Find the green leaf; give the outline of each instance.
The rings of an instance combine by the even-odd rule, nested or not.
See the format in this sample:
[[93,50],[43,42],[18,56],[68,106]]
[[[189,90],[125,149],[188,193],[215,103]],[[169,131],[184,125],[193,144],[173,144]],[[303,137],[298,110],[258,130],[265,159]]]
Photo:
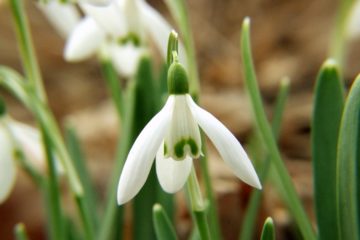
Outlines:
[[16,225],[14,231],[15,236],[16,240],[28,240],[28,236],[27,235],[24,224],[20,223]]
[[344,102],[344,96],[342,82],[339,73],[337,63],[333,60],[327,60],[322,67],[318,76],[315,89],[315,95],[313,115],[312,126],[312,147],[314,179],[314,192],[319,239],[331,239],[335,236],[338,236],[338,230],[336,214],[336,171],[337,145],[340,123]]
[[[250,198],[249,203],[245,211],[239,239],[244,240],[249,240],[253,239],[253,235],[260,204],[261,202],[262,191],[260,190],[254,189],[251,194]],[[288,96],[289,90],[289,82],[287,78],[284,78],[281,83],[280,88],[278,92],[275,106],[274,111],[274,116],[272,120],[272,131],[276,139],[278,139],[281,124],[286,101]],[[261,165],[258,169],[259,174],[259,178],[263,185],[265,184],[270,168],[271,159],[269,154],[262,156],[264,154],[257,154],[261,156],[257,156],[262,160]],[[262,153],[264,149],[259,149],[264,147],[261,143],[259,134],[254,135],[254,144],[256,144],[253,150],[257,152],[254,153]]]
[[316,238],[312,228],[309,218],[308,218],[292,183],[292,180],[282,160],[277,144],[266,116],[257,82],[255,70],[253,65],[250,42],[250,22],[249,18],[246,18],[243,23],[241,38],[241,52],[243,63],[243,70],[245,77],[245,84],[249,94],[256,123],[263,141],[266,145],[277,173],[280,185],[278,187],[283,189],[286,193],[286,202],[299,227],[304,238],[308,240]]
[[110,60],[108,59],[102,59],[101,62],[101,67],[103,75],[107,85],[108,90],[110,93],[117,111],[119,119],[124,119],[124,108],[123,91],[121,87],[121,83],[115,70]]
[[96,196],[93,185],[91,181],[90,177],[82,152],[80,148],[80,144],[77,137],[74,129],[70,127],[66,127],[66,141],[69,151],[72,161],[73,159],[74,166],[79,176],[82,185],[84,189],[84,194],[76,197],[76,202],[78,206],[79,211],[83,226],[85,231],[86,239],[90,240],[94,238],[94,233],[96,232],[98,224],[97,217],[97,211]]
[[[157,103],[158,91],[156,91],[152,68],[152,63],[149,56],[145,55],[140,60],[135,78],[136,92],[135,99],[134,136],[137,137],[140,132],[156,113],[157,109]],[[151,239],[156,239],[153,227],[152,208],[157,201],[157,192],[160,187],[158,184],[154,165],[150,172],[146,182],[133,201],[133,209],[134,217],[133,223],[134,227],[133,232],[134,239],[142,240]],[[138,228],[142,229],[140,232]]]
[[271,217],[268,217],[265,221],[262,231],[261,238],[261,240],[275,240],[275,232],[274,225],[273,221]]
[[359,185],[360,178],[359,174],[360,160],[359,152],[360,134],[360,110],[360,75],[358,75],[351,88],[345,103],[344,112],[342,117],[338,142],[337,183],[337,193],[339,225],[339,239],[345,240],[350,239],[355,240],[359,239],[360,234],[359,229]]
[[168,216],[160,204],[155,204],[153,207],[153,218],[154,226],[156,234],[158,240],[175,240],[177,239],[175,231]]

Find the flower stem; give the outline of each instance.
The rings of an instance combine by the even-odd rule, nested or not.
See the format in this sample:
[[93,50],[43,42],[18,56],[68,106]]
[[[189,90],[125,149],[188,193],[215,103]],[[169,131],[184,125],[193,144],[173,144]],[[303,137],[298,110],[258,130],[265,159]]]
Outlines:
[[124,118],[124,104],[122,92],[123,92],[121,88],[120,82],[111,62],[109,59],[102,59],[101,62],[101,66],[104,77],[105,80],[109,91],[118,114],[119,120],[123,120]]
[[201,239],[206,240],[211,239],[209,227],[206,215],[204,200],[202,199],[201,192],[199,185],[194,168],[192,168],[190,175],[187,182],[187,191],[190,199],[191,207],[191,208],[193,212],[194,219],[197,225]]
[[58,182],[55,163],[53,155],[53,152],[49,138],[49,137],[45,129],[41,126],[41,131],[45,148],[48,170],[48,179],[46,191],[46,201],[50,211],[49,216],[50,214],[50,227],[51,239],[58,240],[65,240],[65,231],[64,233],[65,227],[64,218],[62,214],[60,199],[59,183]]
[[44,89],[40,71],[33,46],[32,39],[29,26],[27,17],[24,9],[23,0],[10,0],[10,4],[12,12],[16,27],[16,33],[18,41],[19,46],[20,54],[25,72],[26,77],[33,86],[36,92],[40,99],[45,100],[46,96]]
[[250,43],[249,30],[250,20],[246,18],[243,24],[241,39],[241,51],[243,62],[243,70],[244,68],[246,86],[249,93],[256,122],[260,131],[261,136],[269,151],[269,153],[272,159],[279,178],[281,180],[282,186],[286,193],[288,206],[296,221],[304,238],[308,240],[316,239],[309,219],[302,206],[291,179],[283,162],[273,134],[265,113],[257,83],[255,72],[252,60]]

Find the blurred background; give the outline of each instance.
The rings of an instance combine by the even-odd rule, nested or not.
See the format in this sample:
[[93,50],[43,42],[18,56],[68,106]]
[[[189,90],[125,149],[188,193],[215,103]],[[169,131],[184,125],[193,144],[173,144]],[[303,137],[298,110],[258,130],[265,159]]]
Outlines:
[[[254,128],[249,101],[244,90],[239,45],[240,27],[245,16],[250,16],[252,21],[252,48],[261,91],[270,119],[280,80],[285,76],[290,78],[291,90],[284,115],[279,144],[285,161],[301,199],[309,215],[314,220],[312,194],[312,174],[310,140],[312,104],[312,94],[318,70],[327,57],[337,9],[340,1],[330,0],[291,0],[200,0],[187,2],[195,43],[201,81],[201,105],[216,116],[235,134],[242,144],[246,145]],[[119,129],[115,111],[109,97],[98,63],[95,59],[77,63],[68,63],[64,61],[62,54],[65,41],[54,30],[35,5],[35,1],[26,1],[34,41],[51,107],[60,124],[71,123],[76,129],[85,152],[93,179],[100,196],[103,197],[112,165]],[[41,195],[26,175],[20,171],[15,188],[8,200],[0,206],[0,240],[12,239],[13,225],[23,221],[27,227],[32,239],[45,239],[44,211]],[[251,190],[237,179],[223,162],[214,149],[210,146],[210,167],[217,198],[223,233],[226,239],[236,239],[241,225],[243,211],[246,206]],[[293,222],[274,187],[268,186],[264,189],[258,226],[259,232],[265,216],[272,216],[276,222],[278,239],[293,239]],[[9,66],[21,72],[21,65],[17,48],[10,11],[6,0],[0,0],[0,64]],[[360,70],[360,52],[358,39],[352,39],[349,43],[343,75],[348,86]],[[1,95],[5,97],[11,115],[18,120],[33,123],[33,117],[20,104],[5,91],[1,91]],[[183,193],[178,193],[179,209],[177,215],[177,230],[180,236],[187,236],[191,222],[184,202]],[[160,11],[170,22],[174,23],[164,3],[159,0],[150,0],[150,4]],[[67,201],[66,188],[64,183],[65,202]],[[73,211],[70,204],[67,211]]]

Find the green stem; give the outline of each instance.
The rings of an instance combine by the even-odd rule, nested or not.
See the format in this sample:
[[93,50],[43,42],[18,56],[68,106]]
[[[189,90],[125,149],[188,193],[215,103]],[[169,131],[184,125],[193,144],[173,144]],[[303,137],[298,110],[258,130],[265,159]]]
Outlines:
[[[111,240],[114,233],[114,225],[117,219],[121,220],[123,213],[123,206],[118,206],[116,201],[117,189],[118,180],[124,164],[126,156],[130,148],[133,141],[134,108],[135,100],[135,83],[131,82],[127,90],[127,101],[129,104],[126,111],[121,139],[118,144],[118,150],[115,164],[110,184],[109,185],[105,211],[104,214],[103,219],[98,237],[99,240]],[[116,226],[116,228],[120,228],[122,226]]]
[[49,137],[45,129],[42,126],[41,129],[45,148],[48,170],[48,174],[47,195],[46,200],[49,207],[50,213],[50,225],[51,239],[58,240],[65,240],[65,235],[64,231],[65,227],[64,220],[62,213],[60,199],[60,192],[59,185],[57,177],[57,173],[54,159],[51,144],[49,140]]
[[125,118],[124,117],[124,102],[123,98],[121,85],[120,80],[117,75],[110,60],[108,59],[102,59],[101,62],[101,66],[103,74],[104,75],[107,86],[112,98],[114,103],[120,120]]
[[260,131],[261,136],[269,151],[269,153],[272,159],[278,175],[278,177],[281,181],[282,187],[287,194],[287,203],[303,235],[304,239],[310,240],[316,238],[309,219],[302,206],[291,179],[283,162],[270,126],[268,122],[257,83],[255,72],[252,60],[249,33],[250,22],[248,18],[246,18],[243,23],[241,39],[241,51],[243,62],[243,67],[245,75],[245,82],[251,99],[252,107],[255,117],[256,122]]
[[[212,185],[211,178],[209,172],[208,160],[207,156],[207,148],[205,144],[203,144],[203,146],[202,150],[204,155],[199,162],[200,162],[200,165],[202,177],[205,188],[207,200],[209,201],[208,212],[208,216],[210,228],[210,232],[213,239],[221,239],[221,234],[219,221],[218,216],[217,204],[215,196]],[[202,142],[205,142],[205,137],[203,133],[202,136]]]
[[194,215],[194,219],[197,225],[201,239],[206,240],[207,240],[211,239],[210,234],[209,226],[207,220],[205,208],[204,200],[202,199],[201,192],[199,185],[194,168],[192,168],[190,175],[187,182],[187,191],[189,195],[191,207],[192,210]]
[[[77,208],[78,208],[80,212],[80,216],[85,232],[85,239],[90,240],[95,240],[94,227],[91,216],[86,201],[83,196],[80,197],[76,196],[76,200]],[[93,211],[96,211],[96,209],[93,209]]]
[[[179,27],[183,37],[186,52],[187,68],[189,76],[190,84],[190,92],[193,97],[198,98],[199,92],[199,76],[197,68],[197,64],[196,59],[194,43],[192,37],[191,28],[188,19],[189,19],[187,13],[185,3],[183,0],[167,0],[165,1],[176,21]],[[184,53],[180,53],[181,56]]]
[[40,71],[33,46],[32,39],[29,26],[27,17],[25,12],[24,7],[22,0],[10,0],[10,4],[12,12],[16,27],[16,33],[23,65],[25,72],[26,77],[33,86],[35,88],[36,92],[40,99],[46,100],[46,95],[44,89]]

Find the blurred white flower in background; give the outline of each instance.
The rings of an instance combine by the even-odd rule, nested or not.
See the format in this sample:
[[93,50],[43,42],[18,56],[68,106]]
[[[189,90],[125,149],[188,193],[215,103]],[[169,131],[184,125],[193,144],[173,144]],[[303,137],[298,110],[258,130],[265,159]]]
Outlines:
[[22,152],[31,165],[32,165],[38,169],[44,170],[46,163],[40,135],[38,130],[28,125],[16,121],[5,115],[0,117],[0,187],[0,203],[4,202],[9,195],[16,179],[16,151],[18,150]]
[[355,2],[354,2],[351,10],[349,15],[347,29],[347,34],[350,39],[360,37],[360,1],[358,0]]
[[160,14],[143,0],[115,0],[104,6],[100,6],[85,2],[80,2],[79,5],[85,16],[76,26],[69,37],[66,44],[64,52],[65,59],[69,61],[80,61],[90,57],[97,53],[102,57],[111,59],[117,71],[124,76],[128,77],[133,75],[137,67],[138,62],[142,54],[147,51],[149,39],[153,40],[164,59],[166,58],[167,40],[172,28]]

